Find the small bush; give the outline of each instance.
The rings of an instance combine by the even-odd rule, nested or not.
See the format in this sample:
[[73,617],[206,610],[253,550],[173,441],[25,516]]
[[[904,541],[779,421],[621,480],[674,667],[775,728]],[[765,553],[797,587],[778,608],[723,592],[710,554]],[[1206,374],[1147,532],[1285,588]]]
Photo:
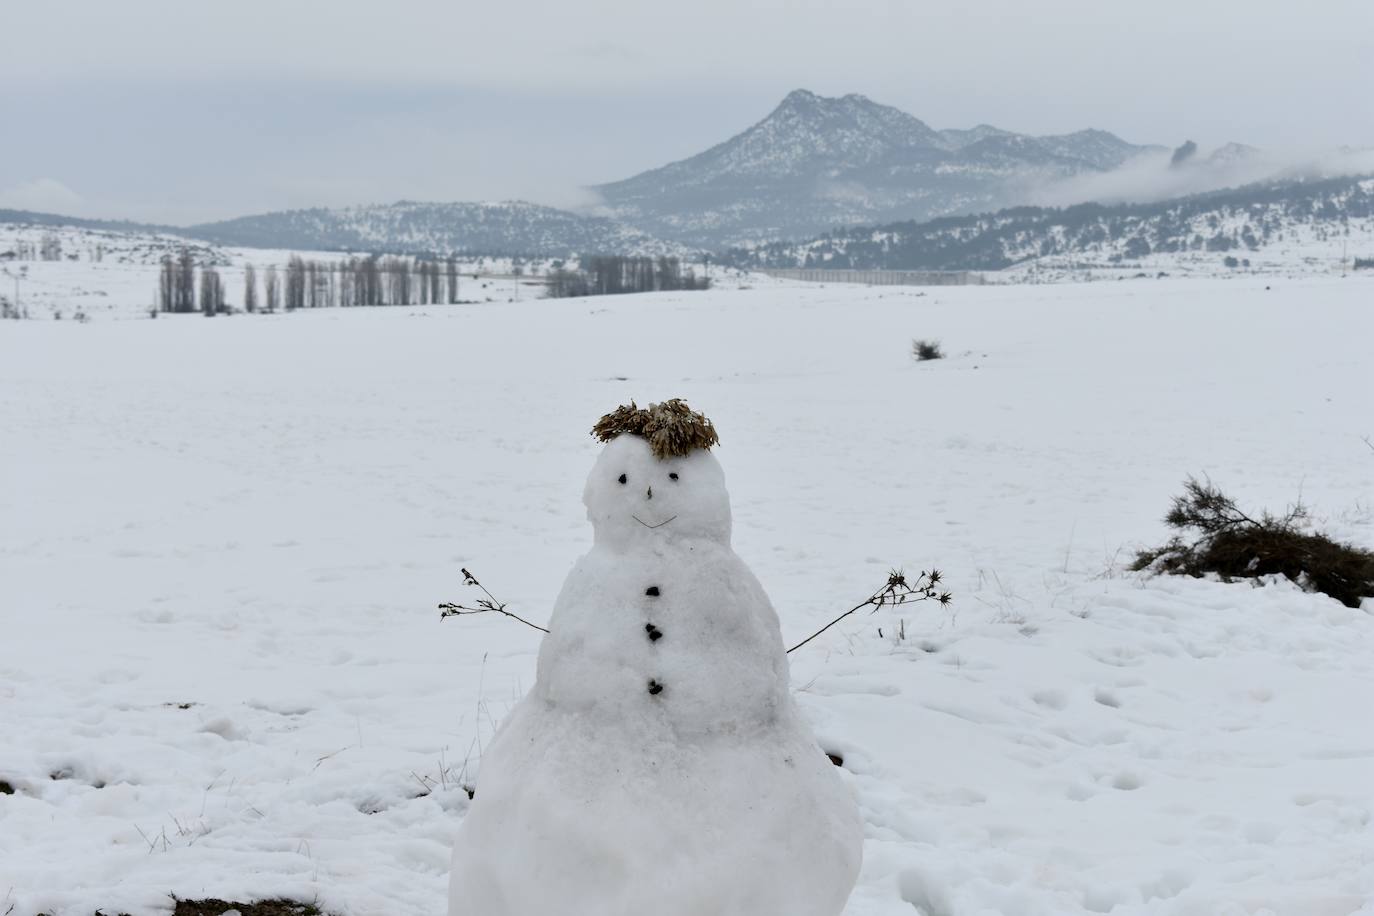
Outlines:
[[[1227,582],[1237,578],[1256,578],[1279,574],[1308,589],[1321,592],[1353,608],[1359,607],[1362,598],[1374,596],[1374,552],[1339,543],[1320,533],[1309,534],[1299,530],[1299,523],[1307,519],[1306,509],[1297,504],[1279,518],[1265,512],[1258,520],[1240,511],[1235,502],[1210,483],[1188,478],[1184,495],[1175,497],[1165,522],[1180,533],[1159,549],[1140,551],[1131,569],[1196,576],[1215,574]],[[1184,538],[1185,533],[1193,537],[1191,543]]]
[[912,357],[919,362],[944,358],[944,354],[937,340],[912,339]]
[[230,910],[236,910],[243,916],[322,916],[321,911],[313,904],[281,899],[261,901],[254,903],[231,902],[213,898],[198,900],[188,900],[175,898],[175,907],[173,916],[218,916]]

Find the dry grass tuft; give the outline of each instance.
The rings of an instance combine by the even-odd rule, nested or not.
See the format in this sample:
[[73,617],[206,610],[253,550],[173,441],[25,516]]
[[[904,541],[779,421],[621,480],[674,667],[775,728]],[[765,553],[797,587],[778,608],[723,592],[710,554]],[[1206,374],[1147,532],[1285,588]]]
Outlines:
[[694,411],[681,399],[675,398],[640,409],[633,401],[605,415],[596,423],[591,432],[599,441],[608,442],[622,434],[636,435],[647,440],[654,455],[661,460],[673,457],[683,457],[695,449],[708,449],[719,443],[719,437],[711,421],[702,414]]
[[912,339],[912,357],[917,361],[926,361],[944,358],[945,355],[938,340]]

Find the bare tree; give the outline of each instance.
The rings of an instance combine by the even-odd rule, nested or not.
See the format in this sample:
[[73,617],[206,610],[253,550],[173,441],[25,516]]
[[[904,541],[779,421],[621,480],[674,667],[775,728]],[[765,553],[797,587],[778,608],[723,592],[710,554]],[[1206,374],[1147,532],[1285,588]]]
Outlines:
[[222,285],[217,271],[210,267],[206,267],[201,269],[200,280],[200,309],[205,316],[211,317],[223,311]]
[[162,312],[172,312],[175,308],[175,302],[177,273],[175,264],[171,256],[164,256],[161,260],[161,268],[159,277],[158,300],[158,306]]
[[369,255],[360,262],[362,297],[359,304],[371,306],[382,304],[383,289],[381,267],[379,260],[376,255]]
[[253,264],[246,264],[244,272],[245,291],[244,296],[244,308],[246,312],[251,313],[257,312],[257,293],[256,272]]
[[349,307],[355,304],[354,297],[355,284],[354,283],[356,267],[354,259],[350,257],[348,261],[339,263],[338,289],[339,293],[339,304],[343,307]]
[[195,311],[195,263],[194,258],[189,249],[183,247],[179,252],[176,264],[174,287],[174,311],[180,313],[190,313]]
[[56,261],[61,259],[62,255],[62,242],[60,237],[49,232],[42,237],[40,245],[40,259],[43,261]]
[[387,274],[389,288],[388,292],[389,304],[394,305],[411,305],[411,264],[408,259],[399,257],[391,257],[384,260],[383,270]]
[[270,313],[276,312],[280,306],[280,290],[278,273],[274,265],[269,265],[266,270],[264,279],[265,307],[266,311]]
[[285,284],[285,307],[288,312],[304,307],[306,302],[306,269],[304,261],[297,255],[293,254],[288,261]]

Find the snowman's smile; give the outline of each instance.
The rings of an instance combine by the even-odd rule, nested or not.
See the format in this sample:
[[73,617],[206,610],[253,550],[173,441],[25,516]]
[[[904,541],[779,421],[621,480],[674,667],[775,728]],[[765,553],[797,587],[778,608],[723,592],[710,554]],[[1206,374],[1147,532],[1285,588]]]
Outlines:
[[632,518],[647,528],[656,529],[666,525],[673,520],[678,516],[675,515],[657,524],[650,524],[641,519],[636,515],[632,515]]

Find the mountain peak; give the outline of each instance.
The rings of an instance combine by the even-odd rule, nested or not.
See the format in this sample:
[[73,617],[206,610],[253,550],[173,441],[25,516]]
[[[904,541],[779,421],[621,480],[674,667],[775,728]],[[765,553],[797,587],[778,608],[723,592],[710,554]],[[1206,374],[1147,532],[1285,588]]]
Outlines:
[[848,94],[841,97],[830,97],[821,95],[805,89],[795,89],[787,94],[768,116],[759,124],[765,124],[772,119],[791,118],[818,119],[840,116],[867,108],[881,108],[862,95]]
[[813,160],[803,171],[824,161],[840,159],[851,165],[855,156],[864,161],[872,161],[896,150],[917,147],[943,148],[944,143],[938,134],[918,119],[898,109],[879,104],[860,94],[852,93],[839,97],[822,96],[805,89],[791,91],[769,116],[722,146],[762,143],[811,144],[810,155],[799,158]]
[[793,90],[787,94],[778,107],[813,104],[822,98],[810,90],[799,88]]
[[1007,202],[1009,191],[1027,181],[1115,167],[1140,149],[1103,132],[1088,131],[1056,138],[1032,138],[983,124],[968,130],[936,131],[911,114],[856,93],[831,98],[800,87],[789,92],[766,117],[734,136],[694,156],[597,188],[610,213],[653,234],[708,246],[736,241],[804,234],[835,225],[898,218],[929,218]]

